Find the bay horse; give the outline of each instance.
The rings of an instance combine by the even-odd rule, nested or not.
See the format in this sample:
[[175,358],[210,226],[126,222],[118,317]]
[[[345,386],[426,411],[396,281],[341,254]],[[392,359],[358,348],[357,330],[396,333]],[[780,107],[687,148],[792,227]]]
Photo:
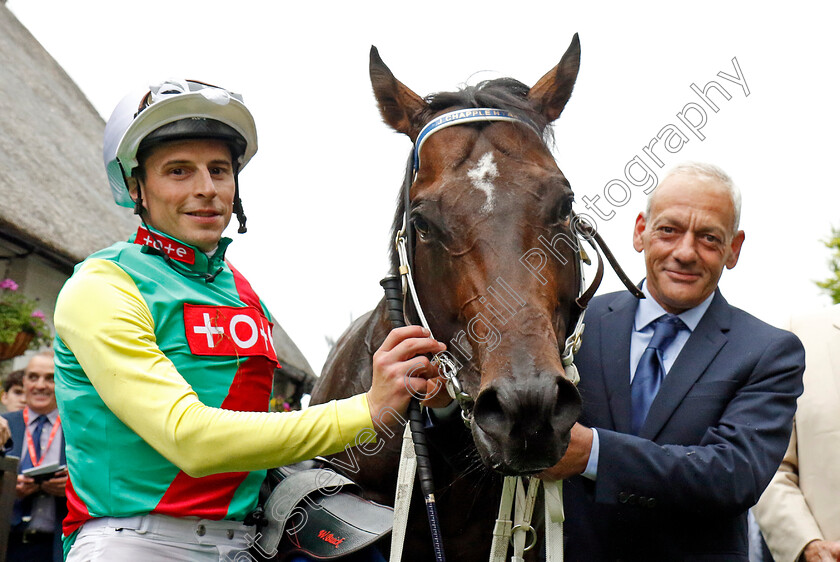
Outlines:
[[[577,240],[573,227],[573,191],[550,153],[551,127],[569,100],[579,70],[580,44],[576,34],[561,61],[532,87],[511,78],[494,79],[459,91],[433,94],[424,99],[396,79],[373,46],[370,57],[370,77],[380,112],[387,125],[415,141],[429,121],[458,109],[496,108],[516,117],[512,120],[472,122],[442,129],[425,138],[417,157],[423,156],[406,197],[400,197],[391,240],[407,218],[417,295],[435,338],[446,343],[460,367],[457,375],[465,391],[473,398],[471,431],[460,422],[438,424],[428,430],[445,550],[453,561],[487,561],[503,475],[533,475],[555,464],[565,452],[580,409],[580,395],[564,374],[560,350],[578,315],[575,300],[580,290],[578,251],[574,244],[556,240]],[[383,300],[375,309],[354,322],[337,342],[314,389],[312,404],[365,392],[370,387],[372,355],[391,329]],[[348,449],[333,460],[364,489],[368,498],[393,506],[401,440],[399,433],[381,436],[374,455]],[[403,554],[406,561],[433,561],[432,546],[419,495],[415,492]],[[417,324],[417,311],[408,303],[407,317]],[[397,251],[391,250],[392,272],[399,268]]]

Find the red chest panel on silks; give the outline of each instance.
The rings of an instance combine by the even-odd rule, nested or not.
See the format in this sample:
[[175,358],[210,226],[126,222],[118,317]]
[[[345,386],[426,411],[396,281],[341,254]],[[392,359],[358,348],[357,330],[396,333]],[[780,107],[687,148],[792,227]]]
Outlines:
[[277,358],[271,335],[272,325],[262,313],[251,307],[202,306],[184,303],[185,334],[192,354],[202,356],[262,356],[277,364]]

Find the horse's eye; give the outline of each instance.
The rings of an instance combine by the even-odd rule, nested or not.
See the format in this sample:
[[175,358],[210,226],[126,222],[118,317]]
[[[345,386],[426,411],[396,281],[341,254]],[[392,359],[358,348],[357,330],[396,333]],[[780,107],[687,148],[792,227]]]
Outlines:
[[561,205],[557,212],[557,223],[559,224],[568,225],[572,211],[572,199],[565,199]]
[[427,221],[421,216],[418,215],[413,218],[413,224],[418,236],[422,240],[426,240],[430,233],[430,227]]

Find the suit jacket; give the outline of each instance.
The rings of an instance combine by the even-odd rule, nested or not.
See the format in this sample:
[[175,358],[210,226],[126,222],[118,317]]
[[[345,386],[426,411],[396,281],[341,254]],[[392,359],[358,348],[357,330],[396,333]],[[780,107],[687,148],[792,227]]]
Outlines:
[[783,461],[754,511],[767,543],[777,562],[791,562],[797,559],[808,542],[815,539],[839,541],[840,537],[840,444],[840,335],[840,303],[828,309],[792,319],[791,330],[801,338],[806,350],[808,364],[804,376],[804,391],[799,400],[792,437]]
[[579,387],[583,401],[581,423],[599,430],[600,452],[596,482],[578,476],[565,482],[567,560],[592,562],[625,560],[654,561],[748,561],[746,511],[755,503],[777,469],[789,441],[796,399],[801,394],[805,352],[795,335],[773,327],[728,304],[719,291],[672,366],[650,408],[639,436],[630,434],[630,342],[637,302],[627,291],[594,298],[588,310],[583,344],[576,360],[581,376]]
[[[12,448],[8,453],[8,455],[17,457],[22,459],[22,452],[25,441],[25,426],[23,418],[23,411],[18,411],[1,414],[8,420],[13,442]],[[66,500],[64,497],[55,497],[56,511],[54,550],[53,559],[59,561],[63,559],[63,553],[61,541],[62,531],[61,523],[67,513]],[[61,447],[60,452],[60,463],[66,465],[65,446],[62,432],[62,438],[56,443]],[[16,500],[14,509],[17,515],[19,508],[20,500]],[[19,520],[19,515],[18,515],[12,519]]]

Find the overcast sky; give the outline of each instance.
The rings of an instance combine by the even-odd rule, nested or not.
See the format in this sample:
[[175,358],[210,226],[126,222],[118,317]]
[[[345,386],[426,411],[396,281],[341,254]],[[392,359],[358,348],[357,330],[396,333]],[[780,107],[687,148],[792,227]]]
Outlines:
[[[831,2],[752,2],[657,3],[472,2],[285,2],[204,0],[124,2],[99,0],[7,0],[11,10],[73,78],[105,119],[126,91],[157,79],[183,75],[241,92],[256,118],[260,140],[259,152],[240,178],[250,232],[237,236],[227,256],[249,279],[318,372],[328,352],[326,337],[337,338],[352,319],[373,307],[381,295],[378,281],[387,271],[388,231],[410,141],[384,126],[376,109],[367,73],[369,48],[373,43],[396,76],[420,95],[507,74],[531,85],[558,62],[575,32],[581,33],[582,64],[574,94],[555,127],[555,156],[576,193],[578,211],[586,211],[583,197],[599,198],[596,224],[633,280],[644,276],[643,260],[631,246],[632,223],[644,204],[643,188],[631,185],[624,168],[636,157],[660,178],[669,167],[685,160],[712,161],[727,170],[742,190],[745,243],[738,266],[722,275],[721,288],[729,302],[782,327],[792,312],[828,305],[812,281],[828,277],[828,251],[819,243],[840,220],[840,191],[834,171],[840,146],[838,110],[840,36],[836,30],[839,9]],[[681,148],[674,154],[655,149],[664,170],[643,150],[664,129]],[[717,113],[691,89],[692,83],[702,90],[714,79],[727,93],[710,92]],[[703,110],[706,123],[695,134],[677,115],[698,124]],[[620,288],[616,277],[608,272],[601,292]],[[644,170],[638,164],[630,169],[641,179]]]

